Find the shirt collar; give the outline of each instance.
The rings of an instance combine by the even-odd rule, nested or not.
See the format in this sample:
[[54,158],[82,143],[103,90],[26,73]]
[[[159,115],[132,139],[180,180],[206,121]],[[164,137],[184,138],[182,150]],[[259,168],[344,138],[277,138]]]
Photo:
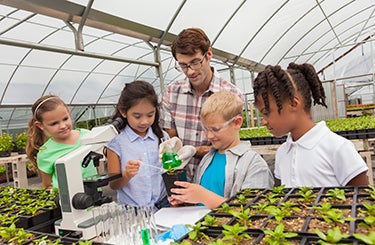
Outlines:
[[321,139],[329,130],[326,126],[325,122],[323,121],[322,121],[318,123],[301,137],[301,138],[296,141],[293,141],[293,140],[290,134],[289,134],[285,143],[286,144],[287,152],[289,152],[294,145],[297,145],[301,147],[309,150],[313,148],[318,144]]
[[[207,91],[209,91],[213,93],[221,91],[217,88],[220,88],[220,74],[216,71],[214,67],[210,67],[213,72],[213,76],[209,87]],[[189,80],[186,76],[185,79],[185,83],[181,86],[182,90],[182,93],[193,93],[193,89]]]
[[157,140],[157,138],[155,134],[154,134],[152,129],[150,126],[149,129],[147,131],[146,136],[143,138],[136,133],[134,131],[129,125],[126,125],[125,130],[125,132],[128,136],[131,142],[133,142],[137,140],[138,139],[146,139],[148,138],[152,140]]
[[[251,145],[250,141],[241,141],[241,143],[227,150],[228,151],[229,151],[234,155],[242,156],[245,152],[246,153],[251,146]],[[211,148],[210,151],[213,152],[217,151],[217,149],[213,148]]]

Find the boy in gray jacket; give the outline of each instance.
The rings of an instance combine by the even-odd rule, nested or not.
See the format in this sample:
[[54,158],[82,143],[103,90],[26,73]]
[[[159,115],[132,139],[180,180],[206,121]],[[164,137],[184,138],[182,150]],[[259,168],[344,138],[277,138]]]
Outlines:
[[242,112],[243,104],[240,98],[234,93],[227,91],[220,91],[210,96],[203,105],[200,114],[203,129],[212,145],[211,150],[202,159],[194,176],[194,183],[180,181],[176,181],[175,184],[184,188],[175,188],[171,189],[173,194],[168,198],[172,206],[184,203],[201,203],[212,209],[217,207],[240,190],[252,188],[269,188],[273,186],[274,180],[271,172],[266,162],[259,154],[252,150],[250,142],[241,141],[238,134],[242,124]]

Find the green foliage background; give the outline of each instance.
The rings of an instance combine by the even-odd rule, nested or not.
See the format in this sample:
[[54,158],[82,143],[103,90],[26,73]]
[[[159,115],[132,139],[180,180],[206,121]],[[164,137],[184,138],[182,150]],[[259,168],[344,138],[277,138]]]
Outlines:
[[[348,130],[352,131],[353,130],[371,129],[375,129],[375,120],[374,116],[370,115],[368,116],[357,117],[347,118],[343,118],[330,120],[326,120],[327,127],[330,128],[331,131],[336,132]],[[258,128],[249,128],[245,129],[245,128],[240,131],[240,138],[250,138],[274,136],[267,130],[267,128],[263,126]]]

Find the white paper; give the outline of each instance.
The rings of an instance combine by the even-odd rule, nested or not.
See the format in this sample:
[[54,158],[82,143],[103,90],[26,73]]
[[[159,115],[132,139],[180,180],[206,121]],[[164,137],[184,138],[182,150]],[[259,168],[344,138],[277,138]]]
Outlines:
[[193,225],[211,211],[210,209],[205,206],[190,206],[186,207],[175,207],[163,208],[159,210],[155,213],[155,221],[157,226],[161,227],[170,228],[174,225],[181,224],[189,224]]

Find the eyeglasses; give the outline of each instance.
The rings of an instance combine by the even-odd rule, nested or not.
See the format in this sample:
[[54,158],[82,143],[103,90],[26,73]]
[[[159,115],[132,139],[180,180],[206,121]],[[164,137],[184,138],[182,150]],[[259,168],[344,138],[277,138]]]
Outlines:
[[203,126],[203,123],[202,126],[203,130],[207,133],[208,132],[215,133],[213,134],[218,133],[220,133],[221,132],[240,115],[237,115],[235,116],[229,120],[223,123],[224,124],[220,127],[207,127]]
[[181,72],[187,72],[190,67],[192,70],[196,70],[200,69],[205,58],[206,58],[207,52],[206,52],[200,60],[194,60],[189,64],[180,64],[176,63],[175,65],[175,69]]

